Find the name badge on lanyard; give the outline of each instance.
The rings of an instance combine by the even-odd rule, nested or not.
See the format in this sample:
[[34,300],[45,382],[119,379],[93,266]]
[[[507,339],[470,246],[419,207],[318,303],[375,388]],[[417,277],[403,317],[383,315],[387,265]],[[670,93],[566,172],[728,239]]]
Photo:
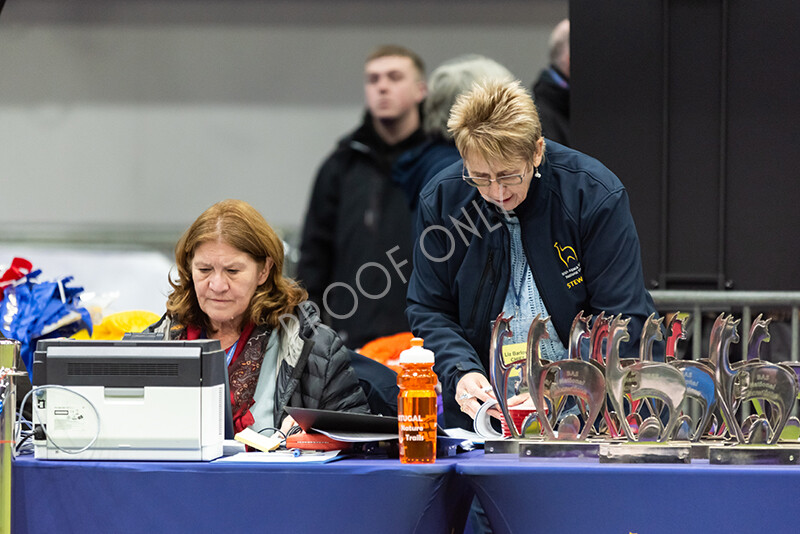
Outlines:
[[526,360],[527,352],[527,342],[522,342],[502,346],[502,352],[505,365],[511,365],[511,364]]

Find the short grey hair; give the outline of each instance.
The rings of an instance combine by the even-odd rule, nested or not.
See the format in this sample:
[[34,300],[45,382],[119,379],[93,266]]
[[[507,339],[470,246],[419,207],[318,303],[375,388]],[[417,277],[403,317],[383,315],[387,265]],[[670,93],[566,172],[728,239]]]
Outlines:
[[449,140],[452,136],[447,127],[450,111],[458,96],[470,90],[476,82],[480,82],[489,79],[510,80],[514,79],[513,74],[505,67],[492,59],[476,54],[468,54],[454,58],[443,63],[430,74],[428,82],[428,94],[424,103],[423,128],[427,134]]
[[566,72],[568,59],[570,54],[570,24],[569,19],[564,19],[556,25],[551,34],[549,40],[549,54],[550,62],[564,72]]

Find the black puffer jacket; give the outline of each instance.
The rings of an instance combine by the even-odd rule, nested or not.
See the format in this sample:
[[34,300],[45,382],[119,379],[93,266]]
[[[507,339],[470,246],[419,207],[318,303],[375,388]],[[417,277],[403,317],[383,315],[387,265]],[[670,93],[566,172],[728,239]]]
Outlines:
[[295,332],[290,331],[289,335],[297,335],[302,342],[302,350],[294,367],[284,360],[278,373],[278,385],[276,391],[276,421],[282,420],[286,414],[283,408],[287,406],[364,413],[371,413],[366,397],[359,383],[358,377],[351,366],[350,352],[343,344],[336,332],[322,323],[313,306],[304,302],[297,309],[295,315],[299,320],[299,330]]
[[[356,374],[350,364],[350,353],[334,331],[321,323],[313,305],[306,302],[299,305],[291,318],[284,318],[280,342],[280,365],[277,378],[274,418],[278,427],[288,414],[285,410],[286,406],[294,407],[365,413],[370,413],[369,406]],[[164,316],[159,322],[150,327],[148,331],[168,333],[168,339],[181,339],[185,337],[186,328]],[[251,339],[264,331],[261,327],[255,327]]]

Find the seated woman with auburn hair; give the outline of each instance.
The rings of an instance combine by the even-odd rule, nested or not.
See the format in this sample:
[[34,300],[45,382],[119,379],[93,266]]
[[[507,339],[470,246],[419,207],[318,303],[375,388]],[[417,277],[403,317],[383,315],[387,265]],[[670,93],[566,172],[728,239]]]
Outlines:
[[350,364],[350,355],[335,332],[321,323],[314,306],[306,302],[307,292],[282,274],[284,255],[282,242],[260,213],[242,200],[225,200],[210,207],[188,228],[176,245],[175,253],[178,281],[169,280],[173,290],[167,299],[166,314],[151,330],[164,333],[167,339],[218,339],[227,356],[230,393],[235,433],[251,426],[256,432],[268,428],[278,428],[285,432],[295,423],[285,410],[286,406],[369,413],[367,399]]

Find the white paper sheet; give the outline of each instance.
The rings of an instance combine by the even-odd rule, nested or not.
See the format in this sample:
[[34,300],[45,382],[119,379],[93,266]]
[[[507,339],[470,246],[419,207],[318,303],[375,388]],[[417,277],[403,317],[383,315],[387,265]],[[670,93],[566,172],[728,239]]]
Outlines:
[[224,462],[267,463],[324,463],[334,460],[340,451],[336,450],[330,451],[300,451],[298,456],[293,450],[279,450],[268,452],[243,452],[230,456],[224,457],[214,460],[214,463]]

